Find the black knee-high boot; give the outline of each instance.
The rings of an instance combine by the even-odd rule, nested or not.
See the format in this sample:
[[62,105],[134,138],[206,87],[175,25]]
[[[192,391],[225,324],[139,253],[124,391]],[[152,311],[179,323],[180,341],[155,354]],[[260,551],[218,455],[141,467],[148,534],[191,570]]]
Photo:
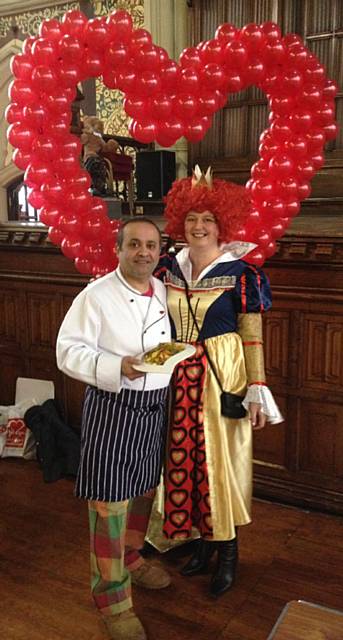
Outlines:
[[216,544],[215,542],[204,540],[202,537],[199,541],[193,554],[188,561],[181,571],[181,575],[186,576],[192,576],[201,573],[207,569],[208,563],[211,557],[216,549]]
[[218,597],[232,587],[235,579],[236,569],[238,558],[238,546],[237,537],[229,541],[224,541],[216,542],[215,545],[218,552],[218,556],[217,567],[211,581],[210,590],[211,596]]

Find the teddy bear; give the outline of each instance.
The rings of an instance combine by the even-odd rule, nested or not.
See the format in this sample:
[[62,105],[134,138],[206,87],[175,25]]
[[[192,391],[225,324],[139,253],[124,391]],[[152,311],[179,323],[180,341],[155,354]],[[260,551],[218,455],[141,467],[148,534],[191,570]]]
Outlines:
[[80,139],[83,146],[83,164],[90,175],[92,180],[91,189],[95,195],[109,195],[113,187],[113,180],[109,174],[111,171],[110,163],[106,158],[102,157],[102,153],[110,152],[115,154],[119,148],[119,144],[112,139],[107,142],[103,139],[103,122],[96,116],[91,116],[85,115],[83,118],[83,128]]

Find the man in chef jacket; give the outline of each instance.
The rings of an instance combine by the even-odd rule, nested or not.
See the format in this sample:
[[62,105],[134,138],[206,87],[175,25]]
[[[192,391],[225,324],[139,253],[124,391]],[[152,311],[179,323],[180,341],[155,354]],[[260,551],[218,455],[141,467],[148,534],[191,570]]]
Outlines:
[[111,638],[118,640],[143,640],[147,637],[140,621],[132,609],[131,583],[154,589],[167,587],[170,583],[169,575],[160,567],[145,562],[137,550],[143,545],[155,489],[159,482],[166,430],[166,408],[170,374],[142,373],[133,366],[140,362],[139,354],[161,343],[171,341],[164,285],[152,275],[160,256],[161,235],[158,227],[148,219],[141,217],[125,221],[118,235],[117,246],[119,265],[116,270],[91,283],[76,297],[61,326],[57,340],[57,366],[67,375],[87,383],[82,421],[81,456],[75,491],[76,496],[88,500],[91,550],[91,586],[93,599],[103,618]]

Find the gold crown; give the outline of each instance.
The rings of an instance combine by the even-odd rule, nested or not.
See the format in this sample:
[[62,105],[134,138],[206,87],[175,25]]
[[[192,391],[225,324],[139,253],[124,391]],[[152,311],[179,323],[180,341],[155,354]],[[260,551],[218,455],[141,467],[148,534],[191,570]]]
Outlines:
[[194,188],[199,186],[208,188],[212,190],[213,184],[212,172],[211,167],[208,167],[205,175],[200,169],[199,165],[195,165],[192,175],[191,187]]

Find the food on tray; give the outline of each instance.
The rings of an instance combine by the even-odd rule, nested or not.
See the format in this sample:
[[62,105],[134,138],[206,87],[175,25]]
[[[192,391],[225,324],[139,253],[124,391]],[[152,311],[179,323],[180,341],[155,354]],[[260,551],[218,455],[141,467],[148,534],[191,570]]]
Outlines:
[[184,348],[184,345],[179,343],[171,342],[166,343],[161,343],[157,346],[145,353],[143,360],[145,363],[157,365],[162,365],[171,357],[185,349]]

